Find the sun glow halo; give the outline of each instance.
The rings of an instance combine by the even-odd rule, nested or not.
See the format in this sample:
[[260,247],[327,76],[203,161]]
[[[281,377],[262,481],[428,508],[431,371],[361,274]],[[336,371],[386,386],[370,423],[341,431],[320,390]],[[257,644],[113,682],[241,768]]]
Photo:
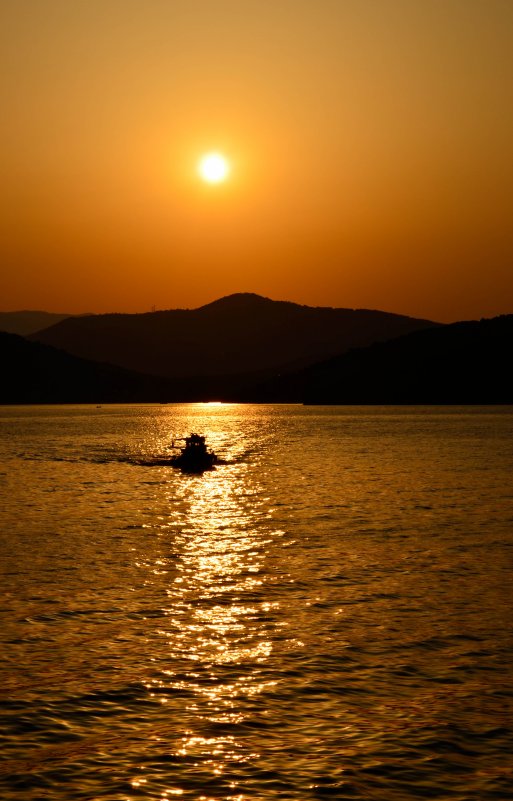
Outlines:
[[204,155],[200,160],[198,166],[198,170],[199,174],[204,181],[208,183],[219,183],[225,181],[228,175],[230,170],[229,162],[222,154],[213,152]]

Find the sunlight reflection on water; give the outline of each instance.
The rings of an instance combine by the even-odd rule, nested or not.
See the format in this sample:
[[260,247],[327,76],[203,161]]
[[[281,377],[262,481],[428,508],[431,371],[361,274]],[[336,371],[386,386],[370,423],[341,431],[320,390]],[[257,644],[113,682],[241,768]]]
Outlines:
[[[197,406],[5,409],[0,421],[6,435],[0,444],[0,472],[5,491],[1,513],[3,630],[2,681],[10,695],[2,714],[0,780],[5,801],[97,799],[129,801],[173,798],[233,800],[344,798],[398,801],[426,796],[478,801],[507,796],[511,747],[511,616],[513,417],[508,411],[345,410],[273,407]],[[161,463],[172,439],[198,430],[224,462],[201,476],[186,476]]]
[[[264,584],[270,578],[266,563],[268,546],[285,534],[282,530],[273,528],[269,500],[255,470],[242,460],[247,441],[225,439],[210,418],[188,421],[190,427],[200,428],[210,446],[227,462],[202,476],[186,476],[174,487],[167,518],[159,516],[158,536],[173,535],[174,576],[166,589],[165,624],[156,631],[165,641],[173,667],[179,659],[184,663],[180,671],[163,667],[160,677],[145,680],[147,689],[165,705],[169,700],[169,692],[185,693],[189,700],[184,711],[190,722],[190,731],[180,738],[174,751],[175,758],[183,760],[199,759],[214,776],[221,777],[228,767],[256,759],[257,753],[248,754],[243,741],[225,732],[225,728],[240,725],[253,716],[255,698],[277,686],[277,680],[263,679],[262,668],[272,653],[274,632],[268,613],[273,609],[273,617],[279,617],[279,602],[266,600]],[[212,727],[224,727],[218,736],[206,736],[201,732]],[[232,781],[229,788],[234,791],[240,782]],[[163,567],[163,560],[158,560],[155,571]],[[156,442],[160,448],[165,440],[161,436]]]

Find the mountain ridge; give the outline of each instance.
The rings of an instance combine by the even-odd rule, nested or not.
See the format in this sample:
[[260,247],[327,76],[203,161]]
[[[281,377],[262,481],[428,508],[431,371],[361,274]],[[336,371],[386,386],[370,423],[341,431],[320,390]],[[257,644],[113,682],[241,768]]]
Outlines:
[[277,375],[276,371],[240,375],[194,376],[180,380],[151,376],[110,365],[77,358],[61,350],[12,334],[0,332],[0,359],[3,381],[0,385],[0,403],[79,403],[182,402],[215,400],[257,403],[303,402],[309,404],[513,404],[513,395],[508,369],[513,342],[513,314],[421,330],[362,348],[354,348],[343,354],[295,372]]
[[385,404],[509,404],[513,402],[513,393],[507,367],[513,347],[513,315],[501,315],[494,318],[483,318],[478,321],[463,321],[429,329],[418,330],[385,342],[377,342],[365,348],[357,348],[288,376],[278,377],[252,389],[252,398],[257,401],[276,402],[300,397],[307,404],[348,405]]
[[105,363],[97,363],[75,357],[61,350],[28,339],[16,334],[0,331],[0,367],[2,374],[2,382],[0,386],[0,403],[5,404],[93,403],[114,402],[136,402],[155,401],[170,394],[172,387],[168,381],[128,371]]
[[211,376],[297,369],[338,354],[356,346],[364,346],[378,340],[389,339],[412,330],[440,325],[434,322],[386,312],[326,307],[301,306],[288,301],[276,301],[251,293],[235,293],[195,309],[163,310],[138,314],[106,314],[67,318],[44,330],[31,335],[30,339],[65,350],[75,356],[96,361],[105,361],[124,368],[157,376],[180,379],[196,376]]
[[23,336],[42,330],[58,322],[71,316],[70,314],[48,312],[40,310],[18,310],[20,311],[6,312],[0,311],[0,331],[17,334]]

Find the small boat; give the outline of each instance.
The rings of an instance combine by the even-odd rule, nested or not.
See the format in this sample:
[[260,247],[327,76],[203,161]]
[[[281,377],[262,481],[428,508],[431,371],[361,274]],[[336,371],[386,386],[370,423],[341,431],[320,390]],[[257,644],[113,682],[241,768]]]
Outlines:
[[[218,461],[217,455],[213,452],[209,451],[205,442],[205,437],[192,432],[190,436],[185,438],[185,446],[181,448],[180,453],[171,458],[171,466],[182,469],[182,472],[189,473],[201,473],[208,470],[212,470]],[[173,448],[175,446],[173,441]]]

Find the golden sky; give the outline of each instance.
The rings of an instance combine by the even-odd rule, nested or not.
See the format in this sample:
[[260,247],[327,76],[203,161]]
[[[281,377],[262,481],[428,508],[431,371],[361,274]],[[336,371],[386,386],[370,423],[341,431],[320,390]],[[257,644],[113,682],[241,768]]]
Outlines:
[[[1,150],[0,309],[37,309],[62,312],[147,311],[153,308],[196,307],[232,292],[248,291],[306,304],[374,308],[448,321],[513,312],[513,1],[504,0],[0,0],[2,144]],[[209,186],[198,177],[197,163],[203,153],[217,150],[227,156],[232,167],[227,181]]]

